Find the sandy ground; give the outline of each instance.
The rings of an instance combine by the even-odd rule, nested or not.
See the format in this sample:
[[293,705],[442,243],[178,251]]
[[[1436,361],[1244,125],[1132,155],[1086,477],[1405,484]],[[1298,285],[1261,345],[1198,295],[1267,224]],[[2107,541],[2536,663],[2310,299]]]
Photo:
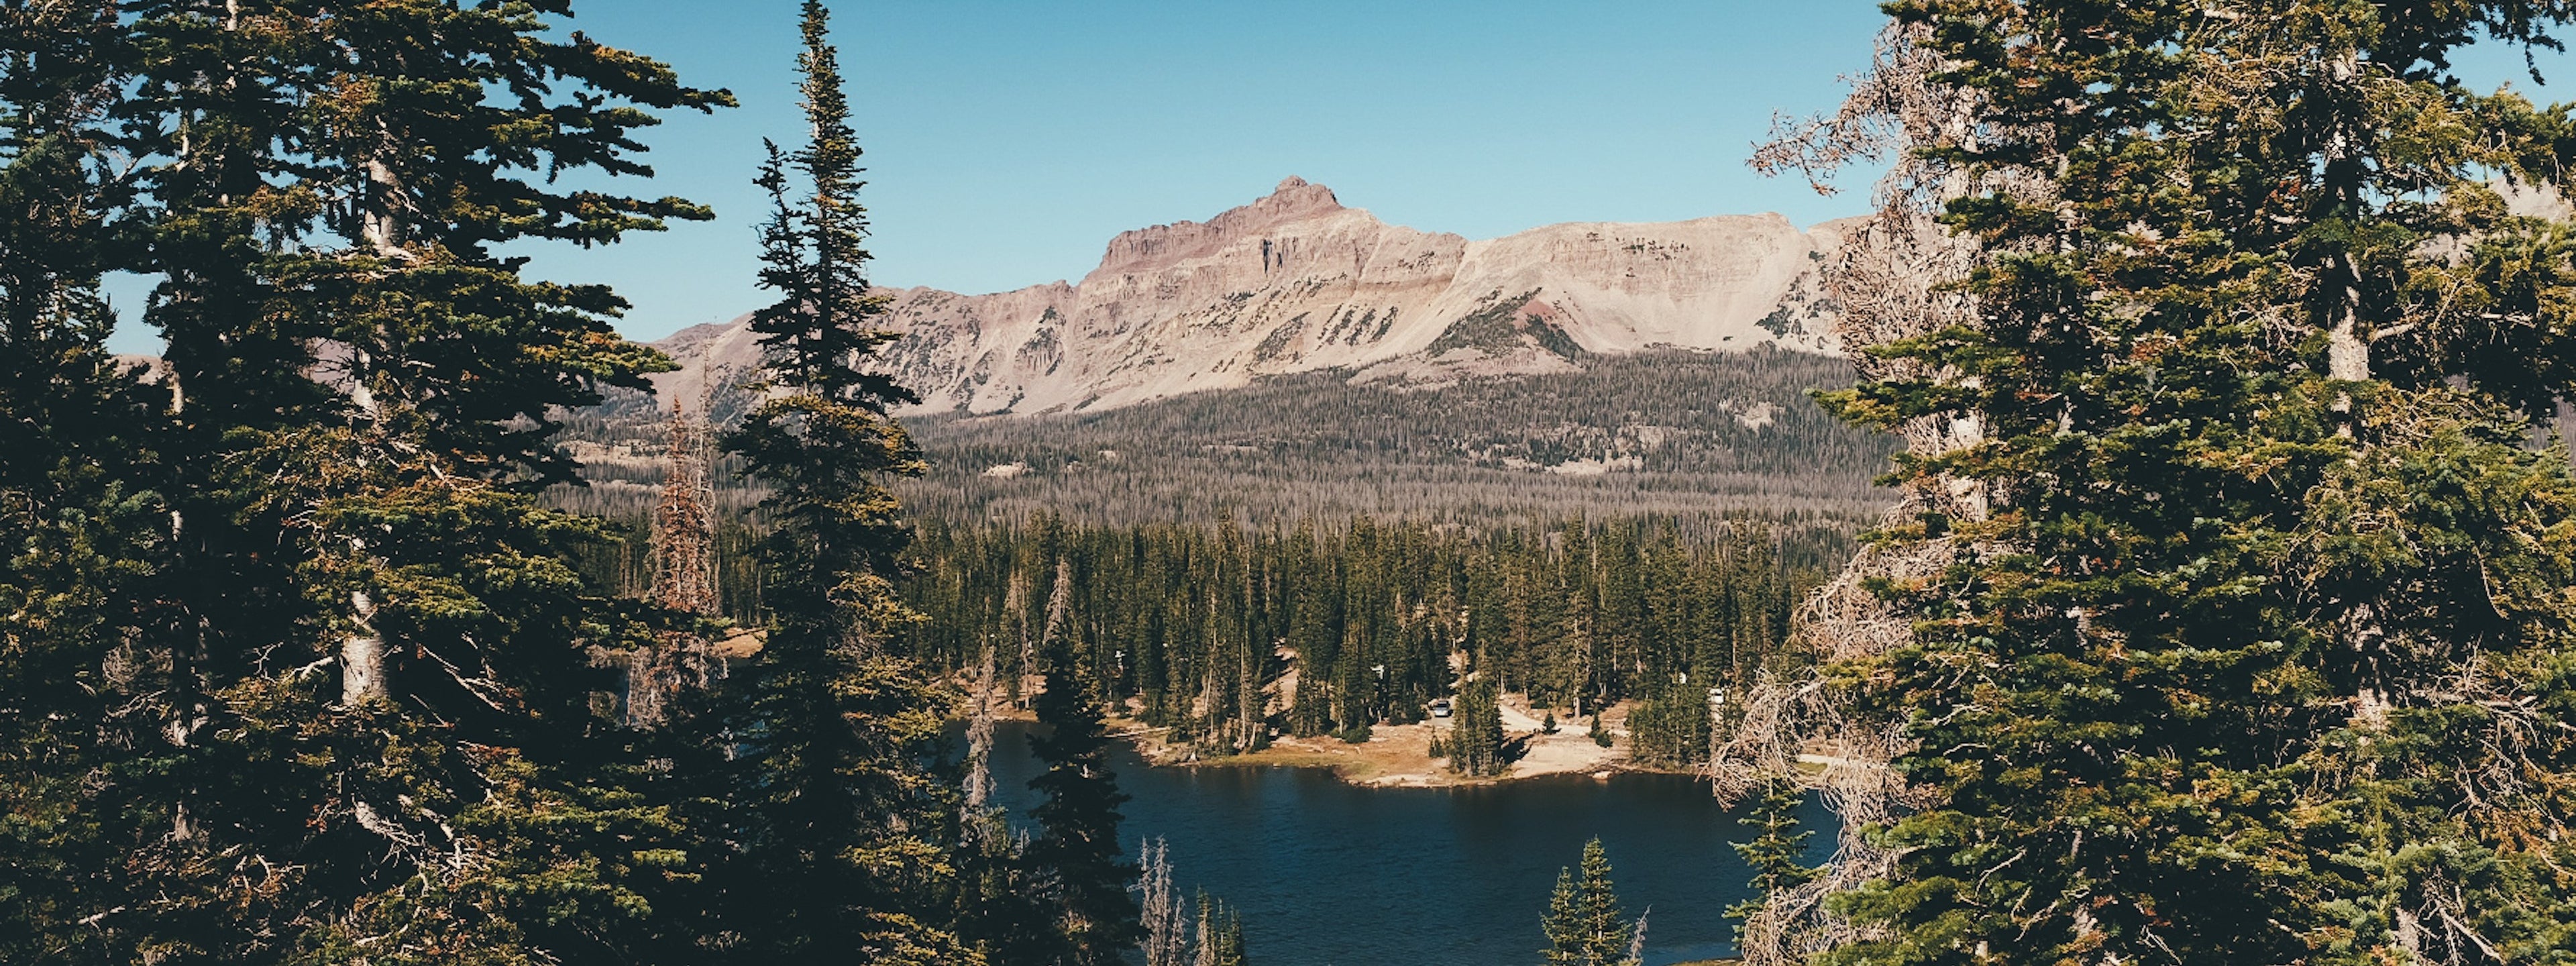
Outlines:
[[1499,782],[1550,774],[1591,773],[1601,777],[1630,768],[1623,724],[1628,707],[1615,705],[1604,718],[1615,739],[1612,748],[1599,747],[1587,734],[1588,723],[1560,722],[1559,733],[1541,734],[1543,721],[1513,695],[1505,695],[1502,704],[1505,742],[1521,751],[1503,775],[1491,778],[1464,778],[1447,771],[1444,760],[1429,756],[1429,743],[1436,734],[1445,738],[1454,722],[1436,718],[1422,724],[1377,726],[1368,742],[1353,745],[1329,736],[1308,738],[1282,737],[1261,752],[1212,758],[1188,758],[1186,750],[1162,744],[1157,730],[1122,721],[1115,725],[1119,734],[1137,740],[1141,751],[1156,764],[1203,767],[1254,766],[1331,768],[1340,778],[1358,785],[1389,787],[1432,787]]

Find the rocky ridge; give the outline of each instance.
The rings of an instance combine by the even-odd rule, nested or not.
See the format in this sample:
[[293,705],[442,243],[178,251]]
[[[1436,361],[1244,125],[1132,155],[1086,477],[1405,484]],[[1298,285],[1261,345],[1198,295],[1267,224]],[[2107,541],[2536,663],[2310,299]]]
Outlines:
[[[1462,377],[1572,371],[1589,356],[1662,348],[1733,352],[1766,345],[1828,353],[1831,306],[1816,296],[1816,270],[1840,241],[1838,222],[1801,231],[1777,215],[1723,216],[1668,223],[1568,223],[1480,241],[1386,224],[1363,209],[1343,207],[1330,189],[1291,177],[1267,197],[1210,218],[1125,232],[1110,241],[1100,265],[1076,284],[1058,282],[981,296],[925,288],[891,289],[890,326],[904,334],[883,355],[885,368],[922,398],[907,414],[961,411],[974,414],[1096,411],[1202,390],[1241,387],[1262,376],[1342,368],[1357,378],[1434,385]],[[695,327],[656,343],[684,366],[659,378],[662,399],[697,399],[755,369],[759,350],[746,318]]]

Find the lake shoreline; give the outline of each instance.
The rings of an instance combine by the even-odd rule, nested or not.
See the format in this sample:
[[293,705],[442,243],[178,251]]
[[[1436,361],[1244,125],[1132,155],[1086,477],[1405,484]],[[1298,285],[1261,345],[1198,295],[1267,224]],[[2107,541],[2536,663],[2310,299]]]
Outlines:
[[1601,781],[1620,773],[1695,775],[1697,771],[1641,765],[1630,759],[1624,723],[1629,706],[1624,702],[1603,713],[1604,727],[1613,737],[1613,745],[1604,748],[1590,737],[1588,725],[1562,725],[1552,734],[1525,708],[1507,700],[1503,709],[1506,743],[1519,751],[1500,776],[1464,777],[1448,770],[1445,759],[1429,754],[1433,738],[1445,739],[1455,726],[1450,720],[1437,718],[1414,724],[1373,726],[1369,741],[1353,744],[1332,736],[1276,738],[1267,748],[1248,753],[1206,755],[1194,748],[1164,741],[1169,730],[1120,716],[1108,719],[1115,736],[1131,742],[1142,760],[1159,768],[1291,768],[1328,770],[1348,785],[1376,788],[1437,788],[1487,786],[1556,775],[1589,775]]
[[[1737,810],[1711,795],[1706,780],[1681,775],[1622,774],[1606,782],[1573,775],[1437,791],[1394,791],[1347,781],[1333,771],[1261,756],[1214,758],[1168,767],[1149,765],[1128,733],[1108,747],[1107,762],[1128,801],[1121,805],[1121,849],[1132,855],[1146,843],[1167,843],[1179,892],[1204,890],[1243,911],[1249,945],[1263,962],[1283,966],[1533,962],[1547,942],[1538,926],[1557,876],[1597,837],[1608,851],[1629,917],[1654,907],[1647,966],[1704,966],[1732,952],[1731,925],[1719,912],[1750,896],[1749,877],[1730,846],[1749,837]],[[1047,766],[1032,753],[1030,738],[1045,730],[1026,719],[997,722],[990,764],[995,806],[1004,809],[1016,829],[1035,831],[1044,793],[1030,784]],[[1832,828],[1830,815],[1811,800],[1801,806],[1803,819],[1819,829]],[[1833,836],[1821,835],[1806,860],[1820,863],[1831,852]],[[1567,737],[1591,747],[1578,726]],[[1426,896],[1441,912],[1425,916]]]

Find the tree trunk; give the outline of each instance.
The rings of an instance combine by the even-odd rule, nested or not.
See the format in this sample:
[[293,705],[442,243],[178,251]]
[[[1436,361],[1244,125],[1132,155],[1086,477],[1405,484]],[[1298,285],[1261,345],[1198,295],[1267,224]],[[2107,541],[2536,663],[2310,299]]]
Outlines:
[[377,607],[364,591],[352,591],[351,598],[355,629],[343,639],[341,650],[342,676],[342,704],[352,706],[370,700],[387,700],[390,692],[385,657],[386,650],[383,640],[375,631],[371,622]]

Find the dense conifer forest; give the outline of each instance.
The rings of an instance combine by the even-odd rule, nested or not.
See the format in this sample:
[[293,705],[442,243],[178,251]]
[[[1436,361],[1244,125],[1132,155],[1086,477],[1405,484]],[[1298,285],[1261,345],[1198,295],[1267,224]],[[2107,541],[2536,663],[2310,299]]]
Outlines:
[[[1038,651],[1059,640],[1101,699],[1209,754],[1257,749],[1273,735],[1362,735],[1371,724],[1424,721],[1430,701],[1456,696],[1474,678],[1576,719],[1622,700],[1641,701],[1627,719],[1637,761],[1684,769],[1704,759],[1710,742],[1709,688],[1744,685],[1765,669],[1806,660],[1789,645],[1796,606],[1849,556],[1853,524],[1844,518],[1737,515],[1461,525],[1359,518],[1258,529],[1229,524],[1092,527],[1044,514],[1019,522],[921,524],[899,573],[899,598],[924,618],[901,637],[904,652],[961,681],[991,661],[1003,694],[1017,701],[1045,663]],[[585,564],[610,584],[643,580],[644,548],[614,537],[588,545]],[[755,567],[722,566],[728,612],[751,619],[763,608]]]
[[[1870,481],[1885,469],[1893,439],[1840,424],[1815,406],[1808,393],[1850,385],[1850,363],[1827,355],[1768,349],[1726,354],[1667,350],[1583,357],[1580,372],[1467,378],[1432,387],[1391,379],[1358,381],[1342,370],[1263,378],[1244,388],[1197,392],[1099,412],[988,417],[940,413],[905,421],[930,460],[924,475],[894,485],[913,514],[943,521],[1021,519],[1042,511],[1088,524],[1213,523],[1222,520],[1273,526],[1366,514],[1386,518],[1487,522],[1600,514],[1822,513],[1866,517],[1889,498]],[[603,406],[565,415],[564,437],[582,447],[591,488],[559,496],[588,513],[639,514],[659,481],[663,419],[641,393],[613,392]],[[742,404],[718,402],[717,416]]]
[[1470,675],[1578,718],[1628,698],[1674,709],[1652,736],[1638,738],[1648,760],[1684,766],[1706,754],[1708,688],[1744,681],[1781,658],[1796,603],[1841,563],[1849,537],[1828,523],[1796,525],[1748,517],[1644,519],[1470,528],[1356,519],[1336,527],[1309,522],[1282,530],[1178,526],[1086,528],[1043,516],[1015,526],[925,527],[914,544],[918,568],[902,598],[927,618],[909,636],[914,652],[934,666],[964,671],[992,656],[1005,681],[1020,681],[1040,640],[1059,640],[1101,696],[1211,752],[1255,749],[1274,731],[1295,735],[1360,734],[1373,724],[1424,721],[1430,701],[1453,696]]
[[[2305,966],[2571,962],[2576,920],[2576,471],[2547,428],[2576,390],[2576,112],[2461,82],[2451,63],[2471,43],[2556,50],[2566,3],[2301,0],[1903,0],[1843,112],[1785,126],[1755,163],[1813,177],[1861,161],[1893,168],[1826,280],[1857,381],[1817,356],[1592,358],[1582,372],[1417,391],[1326,372],[1093,414],[896,421],[914,397],[868,364],[893,338],[870,280],[860,148],[825,5],[800,4],[800,132],[759,167],[763,372],[707,426],[672,433],[637,402],[666,357],[617,335],[615,293],[531,276],[525,246],[600,245],[710,213],[690,200],[567,188],[560,174],[650,177],[639,137],[665,114],[733,105],[654,60],[564,29],[572,0],[53,0],[0,4],[0,912],[0,961],[50,966],[811,964],[1240,966],[1246,908],[1180,897],[1164,850],[1127,850],[1111,719],[1132,716],[1212,754],[1417,720],[1451,700],[1450,769],[1480,779],[1506,768],[1499,708],[1524,694],[1608,744],[1600,711],[1630,701],[1633,752],[1742,802],[1753,893],[1732,915],[1747,964],[2275,963]],[[1643,952],[1597,841],[1558,880],[1532,958],[1628,964]],[[995,720],[1017,702],[1031,714],[1036,803],[1016,824],[994,799]],[[150,368],[110,357],[109,272],[150,286],[138,319],[168,344]],[[1845,820],[1830,865],[1809,866],[1795,810],[1819,786]],[[706,429],[705,465],[671,475],[651,443]],[[1901,445],[1884,518],[1857,527],[1881,455]]]

